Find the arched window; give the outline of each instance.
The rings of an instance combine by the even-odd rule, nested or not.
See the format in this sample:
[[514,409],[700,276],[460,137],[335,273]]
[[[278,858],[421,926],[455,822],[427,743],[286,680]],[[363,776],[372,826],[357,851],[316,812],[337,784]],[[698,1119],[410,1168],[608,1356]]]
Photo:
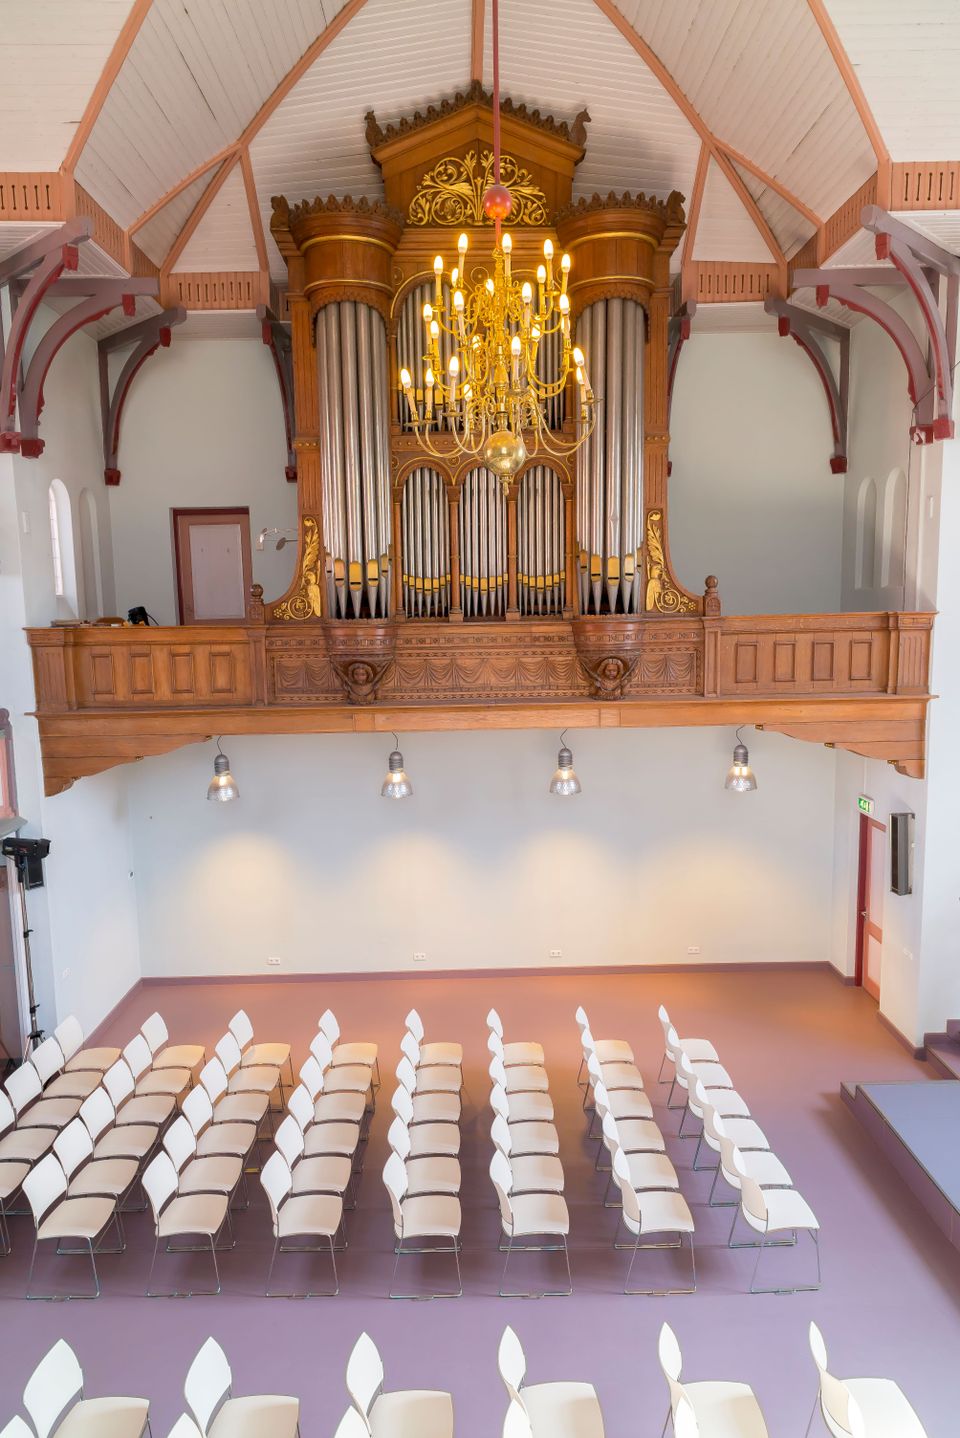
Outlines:
[[79,612],[77,582],[77,572],[72,513],[69,493],[61,480],[55,479],[50,483],[48,499],[54,594],[76,618]]
[[897,468],[888,475],[884,489],[883,513],[881,582],[883,586],[901,586],[905,581],[905,550],[907,507],[907,484],[903,469]]
[[83,617],[93,621],[102,614],[103,608],[98,519],[94,496],[87,488],[80,493],[79,507],[80,552],[83,602]]
[[876,585],[877,513],[878,506],[876,481],[867,475],[862,481],[858,492],[856,541],[856,586],[860,589],[873,589]]

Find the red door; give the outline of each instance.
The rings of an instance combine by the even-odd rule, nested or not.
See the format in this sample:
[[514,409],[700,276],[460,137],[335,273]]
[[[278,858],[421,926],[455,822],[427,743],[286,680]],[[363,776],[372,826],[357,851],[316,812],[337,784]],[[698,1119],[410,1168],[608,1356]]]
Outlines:
[[887,857],[886,826],[863,814],[860,820],[860,843],[857,918],[857,961],[856,980],[873,997],[879,1001],[881,979],[883,903]]

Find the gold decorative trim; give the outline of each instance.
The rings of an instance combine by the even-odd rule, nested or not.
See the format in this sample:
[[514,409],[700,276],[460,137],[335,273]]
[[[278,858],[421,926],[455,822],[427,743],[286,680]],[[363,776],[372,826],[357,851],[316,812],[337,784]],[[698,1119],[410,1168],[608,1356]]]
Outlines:
[[[408,221],[411,225],[434,226],[490,225],[490,221],[483,209],[483,195],[493,182],[494,159],[492,150],[484,149],[479,154],[472,148],[462,158],[450,156],[444,158],[425,174],[410,205]],[[510,226],[547,226],[550,221],[546,195],[535,183],[529,171],[520,167],[514,157],[504,153],[501,158],[501,182],[510,189],[514,204],[509,217]]]
[[696,613],[698,608],[697,602],[680,591],[670,575],[665,556],[663,537],[663,510],[652,509],[648,511],[646,524],[647,580],[645,603],[645,610],[671,614]]
[[570,251],[583,244],[599,240],[617,238],[627,238],[647,243],[652,249],[657,250],[659,242],[651,235],[638,230],[612,230],[594,232],[575,238],[566,245],[566,250]]
[[302,621],[322,617],[321,580],[322,565],[318,522],[313,516],[305,515],[302,521],[302,539],[303,547],[298,588],[292,595],[276,606],[274,616],[277,621]]
[[329,235],[320,235],[312,237],[301,245],[301,253],[317,245],[347,241],[354,243],[361,243],[376,246],[386,250],[392,255],[395,247],[380,239],[375,237],[347,232],[339,232]]
[[336,278],[325,280],[313,281],[304,288],[303,293],[306,297],[318,289],[331,288],[345,289],[351,287],[360,290],[373,289],[383,291],[392,295],[393,291],[392,285],[364,278],[360,279],[350,279]]

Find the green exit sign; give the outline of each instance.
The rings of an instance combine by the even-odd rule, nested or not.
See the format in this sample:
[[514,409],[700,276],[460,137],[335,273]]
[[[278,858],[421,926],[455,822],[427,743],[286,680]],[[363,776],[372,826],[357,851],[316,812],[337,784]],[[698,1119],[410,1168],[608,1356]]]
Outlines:
[[862,794],[858,796],[857,805],[860,812],[871,817],[874,810],[874,801],[869,797]]

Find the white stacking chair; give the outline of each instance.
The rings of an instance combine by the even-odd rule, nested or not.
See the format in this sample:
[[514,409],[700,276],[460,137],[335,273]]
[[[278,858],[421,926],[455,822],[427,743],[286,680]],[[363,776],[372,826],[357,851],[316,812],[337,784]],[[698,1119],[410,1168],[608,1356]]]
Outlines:
[[[595,1052],[601,1065],[608,1063],[626,1063],[635,1064],[635,1056],[631,1045],[626,1040],[618,1039],[602,1038],[593,1040]],[[579,1005],[575,1014],[576,1021],[581,1032],[581,1044],[585,1030],[593,1032],[584,1007]],[[578,1075],[578,1083],[586,1082],[582,1078],[586,1060],[582,1057]]]
[[23,1401],[34,1427],[36,1438],[108,1438],[139,1438],[149,1430],[149,1400],[129,1397],[84,1398],[84,1376],[76,1355],[68,1343],[61,1339],[49,1351],[36,1367],[24,1390]]
[[334,1438],[369,1438],[369,1427],[352,1402],[345,1412],[335,1432]]
[[15,1110],[5,1092],[0,1091],[0,1162],[26,1162],[29,1166],[51,1148],[57,1131],[55,1127],[17,1127]]
[[461,1138],[459,1126],[454,1122],[439,1121],[433,1122],[415,1120],[414,1100],[407,1089],[401,1084],[395,1091],[391,1100],[391,1106],[396,1117],[400,1119],[408,1130],[411,1144],[411,1157],[416,1158],[431,1156],[458,1157],[460,1150]]
[[[680,1063],[681,1054],[686,1054],[690,1070],[701,1079],[707,1088],[734,1088],[730,1075],[718,1059],[694,1059],[689,1051],[683,1047],[675,1029],[669,1023],[665,1031],[667,1047],[674,1065],[674,1076],[668,1096],[667,1107],[673,1109],[685,1108],[689,1082],[688,1069]],[[677,1088],[684,1094],[680,1103],[672,1102]]]
[[491,1033],[499,1040],[501,1053],[505,1067],[524,1066],[544,1067],[545,1059],[542,1045],[534,1041],[513,1041],[509,1043],[504,1043],[504,1029],[499,1013],[495,1008],[491,1008],[487,1015],[486,1022]]
[[115,1124],[119,1126],[134,1124],[138,1126],[151,1125],[158,1129],[163,1127],[172,1115],[176,1106],[174,1098],[168,1094],[137,1095],[134,1072],[122,1056],[104,1075],[102,1081],[115,1110]]
[[768,1430],[758,1401],[749,1385],[737,1382],[708,1380],[689,1383],[681,1383],[682,1357],[676,1334],[667,1323],[662,1323],[658,1343],[659,1362],[668,1386],[670,1406],[667,1421],[673,1420],[676,1438],[681,1435],[680,1412],[684,1405],[688,1405],[693,1422],[687,1424],[691,1438],[768,1438]]
[[322,1030],[318,1030],[310,1044],[310,1052],[317,1061],[323,1074],[324,1081],[323,1088],[326,1093],[353,1093],[363,1096],[366,1108],[372,1105],[372,1070],[370,1065],[362,1063],[334,1065],[331,1045]]
[[705,1086],[702,1079],[693,1074],[685,1055],[681,1055],[680,1067],[687,1081],[687,1107],[681,1120],[680,1136],[693,1137],[682,1133],[687,1113],[692,1114],[701,1124],[692,1165],[696,1172],[710,1166],[700,1164],[699,1159],[704,1146],[719,1155],[719,1141],[713,1127],[713,1118],[718,1117],[731,1126],[727,1131],[742,1148],[759,1149],[768,1147],[765,1135],[750,1115],[749,1108],[743,1097],[733,1090]]
[[[492,1083],[500,1086],[509,1100],[512,1118],[517,1122],[531,1121],[536,1122],[552,1122],[554,1118],[554,1106],[550,1095],[545,1089],[535,1090],[528,1089],[522,1090],[510,1089],[507,1071],[499,1055],[492,1054],[488,1068],[488,1073]],[[529,1070],[515,1070],[514,1073],[527,1073]]]
[[[424,1070],[416,1068],[405,1054],[397,1065],[396,1074],[399,1083],[410,1095],[413,1106],[412,1123],[458,1123],[461,1115],[461,1101],[458,1091],[421,1091],[420,1084]],[[456,1070],[450,1068],[449,1072],[456,1074]]]
[[94,1144],[88,1129],[81,1119],[77,1117],[56,1138],[53,1147],[68,1183],[67,1198],[109,1197],[115,1202],[117,1228],[120,1238],[121,1252],[125,1245],[121,1214],[124,1199],[128,1198],[139,1173],[139,1160],[132,1158],[96,1158]]
[[516,1117],[516,1102],[510,1100],[502,1086],[495,1082],[491,1091],[491,1106],[495,1115],[501,1116],[508,1125],[511,1139],[511,1158],[536,1154],[555,1155],[559,1154],[559,1139],[556,1127],[551,1121]]
[[170,1044],[167,1026],[159,1012],[156,1011],[143,1022],[140,1031],[150,1050],[153,1070],[174,1069],[186,1069],[190,1074],[205,1062],[205,1047],[199,1044]]
[[[679,1190],[679,1179],[674,1165],[665,1153],[644,1151],[631,1153],[623,1150],[633,1188],[638,1193],[645,1190]],[[602,1128],[603,1142],[611,1158],[611,1168],[603,1201],[605,1207],[616,1207],[619,1203],[610,1200],[610,1192],[613,1185],[612,1160],[615,1152],[622,1149],[618,1125],[612,1114],[608,1112],[603,1117]]]
[[565,1178],[562,1163],[556,1155],[544,1153],[514,1154],[514,1142],[509,1125],[502,1115],[495,1113],[491,1128],[491,1137],[496,1147],[509,1162],[512,1178],[512,1192],[517,1195],[529,1193],[563,1194],[565,1186]]
[[[94,1281],[94,1292],[59,1294],[55,1297],[83,1299],[99,1297],[101,1291],[95,1256],[100,1242],[111,1222],[117,1223],[118,1242],[122,1248],[122,1233],[119,1228],[115,1202],[112,1198],[99,1196],[67,1197],[68,1183],[61,1164],[54,1154],[48,1153],[22,1181],[22,1190],[28,1201],[34,1219],[35,1231],[34,1245],[27,1282],[26,1295],[27,1299],[45,1297],[32,1292],[34,1272],[40,1244],[48,1239],[57,1242],[57,1253],[88,1252]],[[64,1240],[77,1240],[82,1248],[63,1249],[59,1246]]]
[[[148,1297],[215,1296],[222,1290],[217,1254],[217,1241],[228,1220],[228,1199],[224,1194],[204,1193],[179,1195],[177,1172],[167,1152],[160,1152],[154,1158],[143,1174],[142,1182],[153,1212],[155,1235],[155,1244],[146,1290]],[[215,1288],[211,1290],[192,1289],[155,1292],[151,1286],[161,1240],[165,1240],[165,1253],[202,1251],[209,1247],[215,1278]],[[173,1247],[172,1240],[191,1236],[207,1240],[202,1244]]]
[[333,1067],[362,1064],[372,1071],[371,1086],[378,1089],[380,1085],[380,1075],[378,1053],[378,1044],[371,1042],[357,1041],[342,1043],[340,1026],[332,1010],[327,1008],[319,1020],[319,1028],[326,1038],[331,1048],[331,1063]]
[[37,1127],[59,1130],[77,1115],[82,1100],[78,1097],[47,1098],[43,1096],[43,1085],[36,1068],[28,1061],[8,1075],[4,1085],[7,1096],[16,1116],[16,1124],[19,1129]]
[[[822,1279],[819,1240],[819,1224],[810,1206],[796,1189],[763,1189],[735,1160],[741,1187],[740,1208],[735,1212],[730,1238],[730,1247],[755,1247],[757,1254],[750,1285],[750,1293],[789,1293],[815,1291],[820,1288]],[[762,1288],[755,1285],[765,1248],[776,1246],[793,1246],[797,1241],[800,1232],[808,1232],[816,1253],[817,1277],[815,1284]],[[733,1235],[739,1214],[759,1236],[759,1241],[734,1244]],[[768,1242],[770,1235],[792,1233],[792,1239],[785,1244]]]
[[[601,1408],[594,1386],[586,1382],[563,1380],[530,1385],[526,1383],[526,1358],[520,1341],[512,1327],[506,1326],[498,1348],[498,1368],[511,1405],[516,1405],[526,1417],[533,1438],[604,1438],[604,1426]],[[520,1438],[523,1429],[507,1428],[505,1423],[505,1434],[515,1433]]]
[[504,1419],[502,1430],[502,1438],[533,1438],[533,1429],[529,1418],[525,1410],[520,1403],[511,1401]]
[[[389,1291],[389,1298],[461,1297],[463,1292],[459,1255],[460,1249],[461,1210],[459,1199],[451,1195],[409,1195],[405,1164],[395,1151],[388,1158],[383,1171],[383,1180],[390,1199],[395,1233],[395,1261]],[[400,1259],[405,1254],[452,1253],[455,1261],[458,1287],[455,1291],[435,1291],[430,1294],[399,1293],[393,1291]],[[426,1243],[429,1239],[446,1240],[438,1244]]]
[[221,1194],[229,1198],[233,1197],[243,1178],[243,1163],[240,1157],[233,1155],[198,1155],[196,1136],[188,1120],[181,1114],[167,1129],[163,1138],[163,1148],[176,1170],[178,1193],[182,1196],[197,1194]]
[[83,1047],[83,1033],[81,1025],[74,1015],[70,1015],[55,1028],[53,1035],[60,1047],[65,1059],[64,1072],[89,1071],[102,1075],[120,1058],[120,1049],[115,1047]]
[[0,1431],[0,1438],[37,1438],[35,1431],[20,1416],[16,1415]]
[[208,1092],[202,1085],[196,1085],[184,1098],[181,1109],[182,1115],[190,1125],[194,1135],[197,1157],[233,1157],[241,1160],[245,1168],[254,1147],[258,1142],[258,1128],[255,1123],[241,1121],[217,1122],[215,1111]]
[[501,1040],[495,1032],[491,1031],[488,1038],[487,1047],[494,1059],[498,1060],[504,1076],[502,1081],[509,1095],[524,1093],[535,1093],[544,1094],[549,1091],[549,1079],[544,1066],[535,1064],[517,1064],[507,1067],[505,1061],[504,1047]]
[[714,1046],[710,1041],[700,1038],[688,1038],[680,1039],[665,1007],[661,1004],[658,1010],[658,1018],[663,1031],[664,1041],[664,1050],[657,1081],[664,1082],[663,1072],[668,1062],[676,1068],[677,1050],[682,1049],[693,1063],[703,1062],[707,1063],[714,1062],[719,1063],[719,1056]]
[[338,1120],[316,1119],[314,1102],[305,1086],[301,1084],[294,1089],[288,1102],[288,1113],[295,1119],[304,1137],[304,1155],[308,1157],[331,1154],[349,1157],[358,1172],[363,1166],[357,1162],[362,1134],[359,1122]]
[[462,1069],[463,1055],[462,1044],[442,1040],[425,1043],[425,1034],[423,1022],[417,1010],[412,1008],[405,1019],[406,1028],[417,1041],[421,1049],[421,1062],[424,1066],[443,1065],[451,1065]]
[[[9,1202],[19,1190],[23,1180],[31,1170],[31,1162],[7,1160],[0,1162],[0,1255],[5,1256],[11,1252],[10,1234],[7,1219],[7,1206]],[[43,1132],[41,1129],[32,1132]]]
[[93,1144],[93,1160],[132,1160],[139,1164],[150,1154],[158,1141],[160,1130],[156,1124],[118,1124],[113,1103],[105,1087],[101,1084],[82,1104],[78,1116],[86,1128]]
[[228,1079],[228,1095],[262,1095],[269,1099],[273,1092],[280,1087],[280,1070],[277,1066],[265,1064],[243,1064],[243,1054],[233,1033],[228,1030],[215,1044],[215,1052],[223,1067]]
[[123,1049],[123,1056],[134,1078],[137,1097],[158,1095],[169,1096],[175,1100],[187,1090],[193,1080],[190,1071],[182,1067],[153,1069],[151,1049],[142,1033],[137,1033]]
[[453,1438],[453,1404],[451,1394],[442,1391],[414,1390],[384,1391],[384,1371],[381,1356],[373,1340],[365,1332],[360,1335],[349,1357],[346,1370],[346,1387],[356,1411],[363,1420],[363,1431],[371,1438]]
[[[666,1150],[665,1138],[653,1117],[640,1119],[616,1118],[618,1141],[626,1154],[645,1153],[664,1154]],[[604,1084],[598,1083],[594,1091],[596,1112],[601,1121],[601,1134],[595,1166],[598,1171],[607,1171],[606,1166],[599,1163],[606,1146],[603,1140],[603,1120],[611,1113],[608,1096]]]
[[588,1076],[593,1097],[595,1112],[588,1131],[588,1137],[594,1136],[594,1122],[601,1117],[600,1108],[606,1108],[618,1121],[653,1120],[653,1108],[651,1100],[644,1091],[635,1089],[621,1089],[610,1092],[603,1081],[599,1065],[594,1054],[590,1053],[587,1058]]
[[[344,1215],[342,1196],[330,1193],[307,1192],[298,1194],[293,1193],[293,1177],[282,1152],[275,1151],[264,1166],[259,1178],[270,1203],[274,1237],[274,1247],[265,1285],[265,1296],[293,1298],[334,1297],[339,1294],[339,1278],[335,1256],[337,1235],[341,1230]],[[316,1253],[329,1249],[334,1281],[332,1290],[287,1291],[282,1293],[271,1290],[270,1284],[278,1255],[293,1253]],[[347,1247],[344,1233],[341,1249]],[[315,1241],[291,1242],[298,1239]]]
[[291,1054],[291,1047],[288,1043],[269,1041],[255,1043],[253,1026],[246,1012],[241,1008],[228,1023],[229,1030],[236,1040],[242,1052],[242,1067],[274,1067],[279,1071],[287,1066],[292,1087],[294,1083]]
[[644,1091],[644,1085],[642,1075],[633,1060],[607,1061],[601,1060],[591,1031],[587,1028],[581,1031],[581,1043],[584,1059],[589,1069],[588,1057],[592,1054],[596,1060],[602,1081],[609,1092],[620,1090]]
[[[500,1210],[502,1234],[498,1249],[506,1255],[498,1292],[500,1297],[522,1297],[571,1296],[573,1289],[568,1247],[569,1213],[563,1194],[554,1192],[512,1193],[513,1183],[510,1161],[498,1148],[492,1157],[489,1172],[496,1191]],[[517,1252],[552,1252],[563,1251],[567,1273],[567,1285],[565,1289],[533,1291],[507,1291],[504,1287],[511,1257]]]
[[64,1072],[65,1058],[55,1038],[49,1037],[41,1042],[29,1057],[29,1061],[37,1071],[47,1099],[84,1099],[100,1084],[100,1075],[94,1072],[73,1070],[68,1073]]
[[368,1114],[365,1094],[350,1090],[341,1090],[330,1092],[326,1091],[326,1074],[315,1056],[310,1054],[299,1071],[299,1079],[313,1101],[315,1122],[349,1122],[365,1126]]
[[412,1033],[407,1029],[401,1040],[401,1052],[415,1071],[417,1089],[424,1093],[435,1093],[458,1096],[462,1087],[462,1070],[456,1065],[423,1065],[422,1060],[422,1052],[420,1044]]
[[269,1109],[269,1095],[259,1091],[230,1093],[228,1074],[219,1056],[215,1054],[202,1068],[199,1075],[199,1083],[207,1093],[213,1109],[212,1122],[216,1125],[224,1123],[254,1124],[258,1132]]
[[818,1409],[831,1438],[855,1438],[858,1418],[864,1434],[871,1438],[926,1438],[926,1432],[908,1399],[895,1381],[882,1378],[856,1378],[841,1380],[829,1372],[826,1348],[822,1333],[814,1321],[809,1326],[810,1349],[818,1371],[819,1387],[807,1431],[808,1436]]
[[458,1195],[461,1187],[461,1170],[458,1157],[446,1154],[418,1154],[413,1152],[413,1137],[418,1137],[426,1126],[420,1125],[412,1131],[398,1115],[393,1119],[388,1132],[388,1141],[392,1151],[398,1155],[404,1163],[407,1180],[407,1196],[412,1197],[427,1194],[443,1194]]
[[[317,1193],[335,1194],[342,1199],[349,1193],[353,1176],[352,1156],[328,1154],[306,1156],[304,1135],[293,1115],[288,1113],[280,1123],[274,1137],[277,1150],[282,1154],[292,1174],[292,1191],[294,1195]],[[355,1198],[351,1193],[349,1206],[355,1207]]]
[[299,1433],[299,1400],[294,1397],[267,1395],[232,1397],[232,1374],[226,1354],[213,1337],[206,1340],[189,1368],[184,1386],[184,1396],[191,1415],[192,1428],[175,1428],[169,1438],[187,1438],[197,1431],[204,1438],[296,1438]]
[[[741,1188],[739,1173],[745,1172],[764,1189],[794,1187],[788,1171],[778,1157],[769,1150],[741,1151],[726,1132],[726,1121],[715,1115],[713,1122],[714,1130],[720,1146],[720,1159],[716,1169],[708,1200],[710,1205],[716,1207],[734,1207],[739,1205]],[[733,1200],[725,1202],[714,1201],[718,1177],[722,1177],[731,1189],[735,1190],[736,1196]]]
[[[614,1240],[614,1247],[631,1249],[631,1256],[625,1280],[624,1293],[631,1295],[643,1294],[655,1296],[696,1292],[696,1267],[694,1243],[694,1220],[686,1200],[678,1191],[645,1191],[639,1196],[631,1182],[626,1156],[620,1149],[612,1157],[613,1178],[620,1188],[622,1204],[621,1219],[626,1231],[633,1236],[633,1242],[622,1244]],[[679,1248],[685,1235],[689,1242],[691,1266],[691,1284],[690,1288],[652,1289],[630,1289],[630,1278],[638,1252],[642,1249]],[[675,1240],[671,1242],[642,1243],[642,1238],[650,1235],[675,1234]]]

